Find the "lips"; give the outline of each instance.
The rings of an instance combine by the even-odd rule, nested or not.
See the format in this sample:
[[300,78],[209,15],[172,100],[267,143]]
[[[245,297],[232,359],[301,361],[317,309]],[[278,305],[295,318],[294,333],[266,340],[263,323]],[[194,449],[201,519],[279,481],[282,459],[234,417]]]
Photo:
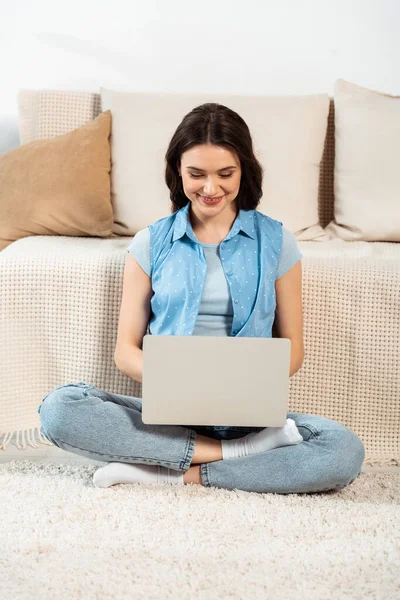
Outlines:
[[199,196],[203,202],[203,203],[211,205],[218,204],[220,200],[224,197],[223,195],[221,196],[210,199],[207,198],[203,196],[199,195]]

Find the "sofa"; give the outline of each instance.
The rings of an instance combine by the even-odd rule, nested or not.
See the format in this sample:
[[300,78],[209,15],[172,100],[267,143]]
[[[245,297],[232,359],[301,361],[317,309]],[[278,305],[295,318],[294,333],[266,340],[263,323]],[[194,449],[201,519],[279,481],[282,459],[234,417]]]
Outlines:
[[[26,235],[10,243],[0,254],[1,312],[0,379],[0,450],[6,451],[11,442],[19,450],[51,444],[41,433],[37,408],[44,396],[55,387],[66,383],[83,381],[116,393],[141,397],[141,384],[122,374],[113,362],[126,253],[133,234],[116,229],[110,235]],[[399,364],[400,246],[397,241],[346,241],[337,236],[324,234],[310,240],[295,235],[302,254],[304,335],[305,358],[301,369],[289,379],[289,410],[328,417],[347,425],[361,438],[366,450],[365,464],[373,466],[400,466]],[[322,232],[335,218],[335,101],[329,96],[329,108],[321,161],[318,165],[318,219]],[[100,95],[93,92],[82,95],[93,120],[101,113]],[[52,115],[53,128],[46,131],[48,137],[59,135],[57,115]],[[21,137],[21,144],[30,143],[31,139]]]

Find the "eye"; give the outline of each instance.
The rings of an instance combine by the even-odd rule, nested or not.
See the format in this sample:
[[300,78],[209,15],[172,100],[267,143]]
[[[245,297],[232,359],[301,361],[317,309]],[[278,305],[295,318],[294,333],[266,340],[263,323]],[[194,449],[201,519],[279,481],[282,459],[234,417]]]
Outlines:
[[[191,178],[193,178],[197,179],[203,177],[202,175],[198,175],[192,174],[191,173],[189,174]],[[232,176],[232,173],[225,175],[220,175],[220,177],[224,178],[228,178]]]

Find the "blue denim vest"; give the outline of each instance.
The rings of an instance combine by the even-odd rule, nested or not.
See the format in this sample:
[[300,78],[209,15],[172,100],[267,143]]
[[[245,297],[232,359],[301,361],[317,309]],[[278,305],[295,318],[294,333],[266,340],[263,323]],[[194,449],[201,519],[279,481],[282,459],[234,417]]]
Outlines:
[[[282,223],[271,218],[256,210],[240,210],[228,234],[218,247],[224,272],[230,288],[233,307],[233,317],[230,335],[237,337],[271,337],[276,308],[275,281],[282,245]],[[192,228],[189,216],[190,201],[186,206],[167,217],[162,218],[150,225],[150,254],[153,295],[151,299],[152,312],[149,323],[149,335],[193,335],[206,277],[207,265],[204,251]]]

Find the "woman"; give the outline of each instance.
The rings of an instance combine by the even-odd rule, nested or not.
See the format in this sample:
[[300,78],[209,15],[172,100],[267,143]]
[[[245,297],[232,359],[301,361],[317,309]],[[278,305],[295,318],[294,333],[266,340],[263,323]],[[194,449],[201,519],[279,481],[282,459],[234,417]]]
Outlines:
[[[205,103],[188,113],[175,131],[167,150],[165,178],[172,203],[171,215],[159,220],[136,234],[128,248],[114,362],[125,375],[142,382],[142,341],[148,325],[152,335],[223,335],[271,337],[274,323],[280,336],[291,338],[290,376],[300,369],[304,358],[302,323],[301,273],[301,255],[293,234],[276,221],[256,210],[262,196],[262,167],[255,156],[249,128],[237,112],[216,103]],[[360,475],[365,452],[362,442],[353,432],[341,423],[322,417],[307,414],[289,413],[285,426],[280,428],[171,426],[144,425],[141,418],[142,402],[139,398],[110,393],[83,382],[59,386],[44,398],[39,409],[43,434],[59,448],[109,464],[98,469],[93,478],[95,486],[104,487],[121,483],[149,482],[188,483],[258,492],[291,493],[309,493],[343,488]]]

